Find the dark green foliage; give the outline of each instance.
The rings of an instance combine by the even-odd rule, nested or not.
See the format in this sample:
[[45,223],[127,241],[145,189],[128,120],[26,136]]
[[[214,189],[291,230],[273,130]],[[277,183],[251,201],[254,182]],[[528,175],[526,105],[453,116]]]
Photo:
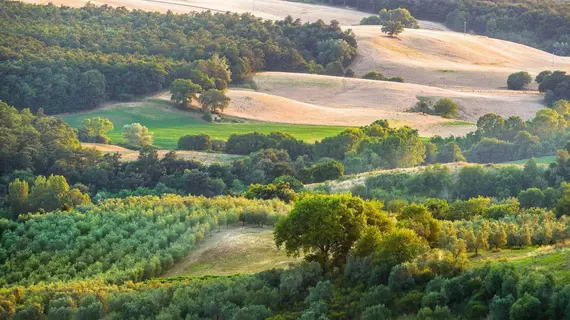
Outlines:
[[212,149],[212,142],[210,136],[203,134],[196,135],[190,135],[182,136],[178,141],[178,150],[187,150],[206,151]]
[[323,182],[329,180],[334,180],[339,178],[344,175],[344,166],[340,162],[333,160],[328,160],[321,163],[316,164],[307,169],[307,174],[310,178],[310,182]]
[[274,145],[273,141],[266,135],[261,133],[254,132],[247,134],[232,134],[229,138],[226,143],[226,152],[232,154],[239,154],[246,155],[256,151],[273,147]]
[[386,79],[384,75],[381,73],[374,70],[363,75],[362,79],[377,80],[384,80]]
[[196,95],[203,90],[201,86],[191,81],[193,80],[181,79],[175,79],[170,86],[171,100],[175,103],[183,105],[190,104],[196,99]]
[[391,319],[391,313],[390,309],[389,309],[383,305],[376,305],[368,308],[363,311],[361,319],[364,320],[387,320]]
[[512,148],[512,144],[508,142],[496,139],[490,138],[484,138],[470,149],[468,153],[468,157],[469,161],[473,162],[486,163],[497,163],[509,161],[512,157],[511,154]]
[[329,25],[319,22],[303,24],[290,18],[274,22],[265,21],[248,14],[215,13],[209,12],[180,15],[133,11],[108,6],[98,7],[92,5],[82,8],[31,5],[5,1],[0,4],[2,14],[0,44],[1,59],[0,68],[0,98],[19,109],[28,108],[35,110],[42,108],[50,114],[82,110],[99,106],[105,99],[129,100],[138,95],[153,93],[168,87],[176,79],[193,82],[183,90],[174,85],[173,99],[182,104],[200,87],[204,90],[225,90],[231,80],[242,80],[252,72],[267,70],[306,72],[329,65],[348,65],[356,52],[356,40],[350,31],[343,32],[336,22]]
[[511,306],[510,313],[510,320],[526,320],[541,319],[541,302],[536,297],[526,294],[520,298]]
[[570,100],[570,75],[567,75],[565,71],[543,71],[535,79],[538,84],[539,82],[539,90],[546,93],[545,97],[545,101],[548,105],[552,105],[556,101],[560,99]]
[[437,162],[441,163],[456,162],[461,162],[466,160],[462,153],[460,147],[454,142],[449,142],[439,148],[437,156]]
[[294,191],[287,182],[280,182],[276,184],[266,184],[268,185],[254,184],[250,185],[249,188],[245,194],[245,197],[251,199],[270,199],[277,198],[284,201],[288,202],[292,201],[296,199],[296,195]]
[[452,100],[451,99],[443,98],[445,99],[440,99],[434,106],[434,114],[439,115],[445,118],[450,118],[457,117],[458,113],[458,104]]
[[381,29],[383,33],[385,33],[392,37],[396,36],[404,31],[404,25],[399,21],[386,21],[382,27]]
[[294,208],[286,218],[279,220],[275,228],[275,241],[278,247],[284,246],[288,254],[297,256],[301,253],[305,253],[305,260],[316,261],[326,267],[331,266],[342,266],[352,246],[361,236],[367,225],[378,225],[383,220],[376,218],[383,214],[378,211],[374,204],[348,195],[311,195],[303,198],[296,202]]
[[532,78],[528,72],[523,71],[515,73],[514,73],[508,76],[507,85],[508,89],[513,90],[522,90],[526,88],[532,81]]

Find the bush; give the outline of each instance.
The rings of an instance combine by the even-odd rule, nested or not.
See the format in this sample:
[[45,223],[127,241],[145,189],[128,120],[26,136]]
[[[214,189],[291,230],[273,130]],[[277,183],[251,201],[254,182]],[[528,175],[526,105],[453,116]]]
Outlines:
[[249,153],[273,147],[273,141],[266,135],[256,132],[251,133],[243,134],[232,134],[229,138],[226,143],[226,152],[231,154],[235,154],[248,155]]
[[376,80],[384,80],[386,79],[384,75],[381,73],[374,70],[367,73],[362,77],[363,79]]
[[185,150],[206,151],[212,149],[212,142],[210,136],[205,134],[199,134],[195,135],[190,135],[182,136],[178,141],[178,150]]
[[509,76],[507,82],[508,89],[513,90],[523,90],[528,85],[532,82],[532,78],[528,72],[521,71],[521,72],[514,73],[510,75]]
[[395,77],[388,78],[387,81],[394,82],[404,83],[405,81],[403,77],[399,76],[395,76]]
[[364,18],[360,21],[360,25],[381,25],[382,23],[382,19],[381,21],[380,17],[375,15],[375,16],[366,17]]
[[450,99],[446,98],[443,98],[438,101],[434,106],[434,110],[436,115],[439,115],[445,118],[449,118],[456,117],[458,113],[458,104],[454,101]]
[[328,160],[328,161],[312,166],[310,169],[312,180],[314,182],[323,182],[327,180],[334,180],[339,178],[344,175],[344,168],[343,164],[337,161],[333,160]]
[[211,150],[214,151],[221,152],[225,151],[226,146],[226,142],[224,140],[218,139],[212,139],[211,142]]
[[213,122],[213,118],[211,113],[210,112],[206,112],[202,115],[202,119],[207,122]]

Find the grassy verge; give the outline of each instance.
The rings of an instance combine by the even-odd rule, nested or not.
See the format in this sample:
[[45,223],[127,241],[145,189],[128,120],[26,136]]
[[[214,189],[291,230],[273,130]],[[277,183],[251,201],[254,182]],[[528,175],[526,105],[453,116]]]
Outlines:
[[94,117],[101,117],[110,119],[114,123],[115,129],[108,134],[114,144],[122,142],[121,128],[126,124],[137,122],[148,127],[154,136],[154,145],[159,148],[166,149],[175,149],[179,138],[184,135],[204,133],[218,139],[226,139],[233,133],[247,133],[255,131],[265,133],[276,131],[287,132],[300,139],[311,142],[335,135],[347,128],[346,127],[334,126],[303,125],[270,123],[208,123],[199,118],[199,114],[175,109],[168,101],[154,100],[149,100],[141,102],[127,103],[118,104],[112,107],[88,112],[63,116],[64,120],[73,127],[78,128],[83,120]]
[[244,274],[255,273],[274,268],[284,268],[300,259],[287,257],[284,251],[276,249],[273,237],[272,228],[267,227],[263,228],[244,227],[227,229],[223,228],[218,232],[213,230],[213,234],[202,243],[181,262],[173,267],[164,275],[165,277],[190,276],[217,275],[236,274],[240,273]]
[[454,121],[444,122],[440,125],[445,126],[473,126],[477,124],[472,122],[466,121],[456,120]]

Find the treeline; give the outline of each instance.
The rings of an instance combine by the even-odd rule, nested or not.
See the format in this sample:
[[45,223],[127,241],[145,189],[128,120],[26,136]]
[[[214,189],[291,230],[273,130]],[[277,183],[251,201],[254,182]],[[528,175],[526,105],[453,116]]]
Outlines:
[[[392,128],[386,120],[379,120],[368,126],[348,129],[336,136],[326,138],[313,144],[308,144],[289,135],[277,132],[267,135],[259,133],[234,134],[225,142],[213,139],[206,135],[191,135],[180,138],[178,148],[184,150],[211,150],[234,154],[247,154],[268,148],[285,150],[293,161],[301,157],[318,162],[322,159],[333,159],[342,163],[346,173],[365,172],[380,168],[410,167],[423,164],[443,163],[465,161],[480,163],[499,163],[547,155],[555,154],[557,149],[564,148],[570,137],[566,130],[570,125],[570,103],[564,99],[554,102],[552,108],[545,108],[538,111],[534,118],[526,121],[516,115],[506,119],[494,113],[486,114],[478,119],[476,131],[463,137],[433,137],[426,141],[421,141],[416,131],[406,127]],[[457,113],[457,105],[449,99],[442,99],[436,103],[430,100],[421,99],[416,106],[418,111],[427,112],[432,109],[445,116],[451,117]]]
[[[320,21],[304,24],[291,18],[276,22],[260,19],[248,14],[214,13],[163,14],[91,5],[78,9],[48,5],[31,5],[10,1],[3,1],[0,6],[0,99],[19,108],[43,109],[50,114],[88,109],[97,106],[107,99],[128,100],[138,95],[153,93],[168,87],[174,79],[190,79],[206,90],[212,87],[222,90],[230,80],[241,81],[253,72],[264,70],[323,73],[327,70],[347,66],[356,53],[356,41],[351,31],[342,31],[335,20],[328,25]],[[219,65],[219,61],[227,62],[227,66]]]
[[322,181],[340,176],[343,172],[342,166],[332,160],[318,163],[308,160],[292,161],[286,151],[273,149],[265,150],[229,164],[216,164],[206,165],[194,160],[183,160],[172,151],[159,160],[157,151],[149,146],[142,149],[137,160],[124,163],[118,153],[102,155],[98,151],[81,148],[76,132],[60,119],[46,116],[41,113],[34,115],[27,109],[21,111],[0,102],[0,129],[2,133],[2,151],[0,155],[0,193],[3,197],[2,216],[15,218],[20,214],[41,210],[70,209],[78,204],[88,202],[89,195],[95,202],[112,196],[147,195],[158,195],[162,193],[172,193],[211,196],[226,194],[243,194],[249,185],[285,181],[298,190],[300,182],[293,178],[297,167],[307,178]]
[[366,178],[365,184],[353,187],[352,193],[365,198],[383,199],[388,206],[394,200],[393,206],[410,201],[436,206],[438,211],[435,215],[440,219],[468,219],[478,215],[497,218],[509,214],[516,214],[520,208],[541,208],[552,209],[560,216],[570,211],[570,186],[566,181],[570,180],[568,162],[568,151],[561,149],[556,161],[548,167],[538,166],[533,158],[522,168],[515,166],[494,167],[466,166],[453,173],[446,167],[435,165],[417,173],[388,173]]
[[539,85],[539,91],[545,92],[545,102],[550,106],[554,106],[555,103],[561,99],[565,99],[566,101],[570,101],[570,75],[567,75],[565,71],[554,71],[554,72],[546,70],[540,73],[536,76],[535,80]]
[[270,225],[290,210],[289,206],[278,200],[248,200],[244,198],[220,197],[214,199],[165,195],[161,197],[131,197],[124,199],[108,199],[97,204],[82,206],[70,212],[57,211],[44,215],[33,214],[21,216],[18,222],[0,220],[0,286],[72,281],[90,279],[102,279],[109,283],[121,284],[127,281],[141,281],[160,275],[175,263],[185,257],[189,251],[215,228],[234,226],[238,224]]
[[431,0],[427,1],[389,0],[315,0],[313,1],[340,6],[350,6],[358,9],[376,14],[383,9],[389,9],[406,8],[417,19],[441,22],[453,30],[463,32],[466,22],[467,30],[480,34],[533,46],[558,55],[570,55],[570,5],[564,2],[546,1],[491,1],[469,0]]
[[[215,140],[204,134],[184,136],[179,139],[178,148],[184,150],[206,150],[223,151],[227,153],[245,155],[267,149],[276,149],[286,153],[291,160],[295,162],[294,168],[300,169],[312,167],[313,163],[317,164],[333,160],[342,164],[345,170],[350,173],[367,171],[379,168],[411,167],[423,163],[425,156],[425,148],[420,139],[417,131],[406,126],[397,128],[390,127],[387,120],[378,120],[368,126],[348,129],[335,136],[326,138],[313,144],[309,144],[286,133],[274,132],[267,135],[255,132],[246,134],[232,134],[224,144]],[[298,170],[297,175],[299,179],[307,183],[318,182],[331,179],[309,179],[309,175]]]
[[[554,102],[552,108],[544,108],[538,111],[533,119],[525,121],[517,116],[511,116],[506,119],[494,113],[487,114],[479,118],[477,122],[477,129],[474,133],[470,133],[463,137],[450,137],[446,138],[436,137],[431,138],[427,146],[426,163],[445,162],[452,162],[465,157],[469,162],[486,163],[498,163],[529,158],[537,156],[555,154],[557,149],[564,148],[566,143],[569,139],[567,129],[570,124],[570,103],[564,99]],[[438,158],[437,151],[446,153],[444,158]]]

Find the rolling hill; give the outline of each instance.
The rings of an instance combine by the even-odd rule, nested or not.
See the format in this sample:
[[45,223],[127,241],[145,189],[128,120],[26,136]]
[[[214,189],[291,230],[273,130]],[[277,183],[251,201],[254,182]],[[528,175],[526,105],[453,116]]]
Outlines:
[[[393,38],[383,34],[378,26],[357,26],[352,28],[356,35],[359,47],[358,56],[351,66],[356,73],[361,75],[373,69],[384,73],[388,76],[402,76],[408,82],[440,87],[451,87],[466,91],[478,91],[482,89],[506,89],[506,80],[509,74],[520,71],[528,71],[533,76],[544,70],[570,70],[570,57],[561,57],[520,44],[486,37],[459,33],[417,29],[408,29],[397,37]],[[530,87],[536,89],[536,85]]]
[[[100,0],[90,2],[96,5],[104,4],[144,10],[181,13],[208,10],[216,11],[251,12],[260,17],[271,19],[281,19],[288,15],[307,21],[314,21],[320,18],[326,21],[335,19],[355,32],[359,44],[358,55],[350,67],[360,76],[373,69],[382,72],[387,76],[403,76],[407,83],[395,83],[313,75],[266,72],[255,75],[253,79],[257,88],[257,92],[239,89],[230,90],[229,95],[233,101],[227,113],[234,116],[273,123],[349,126],[362,126],[381,118],[391,120],[393,124],[413,126],[424,136],[443,135],[462,135],[475,129],[473,124],[406,112],[421,96],[452,98],[460,104],[459,120],[474,122],[485,113],[494,112],[503,116],[517,115],[528,120],[542,107],[542,95],[535,91],[517,92],[505,90],[506,80],[510,73],[525,70],[534,75],[543,70],[550,69],[570,70],[570,58],[557,57],[545,52],[526,46],[506,41],[448,31],[445,27],[437,23],[421,21],[421,29],[408,29],[396,39],[382,34],[379,26],[358,26],[360,19],[370,14],[343,8],[322,6],[278,0],[239,0],[228,2],[217,0],[195,0],[191,1],[171,0]],[[55,4],[85,6],[85,0],[51,0]],[[49,0],[24,0],[33,3],[44,3]]]

